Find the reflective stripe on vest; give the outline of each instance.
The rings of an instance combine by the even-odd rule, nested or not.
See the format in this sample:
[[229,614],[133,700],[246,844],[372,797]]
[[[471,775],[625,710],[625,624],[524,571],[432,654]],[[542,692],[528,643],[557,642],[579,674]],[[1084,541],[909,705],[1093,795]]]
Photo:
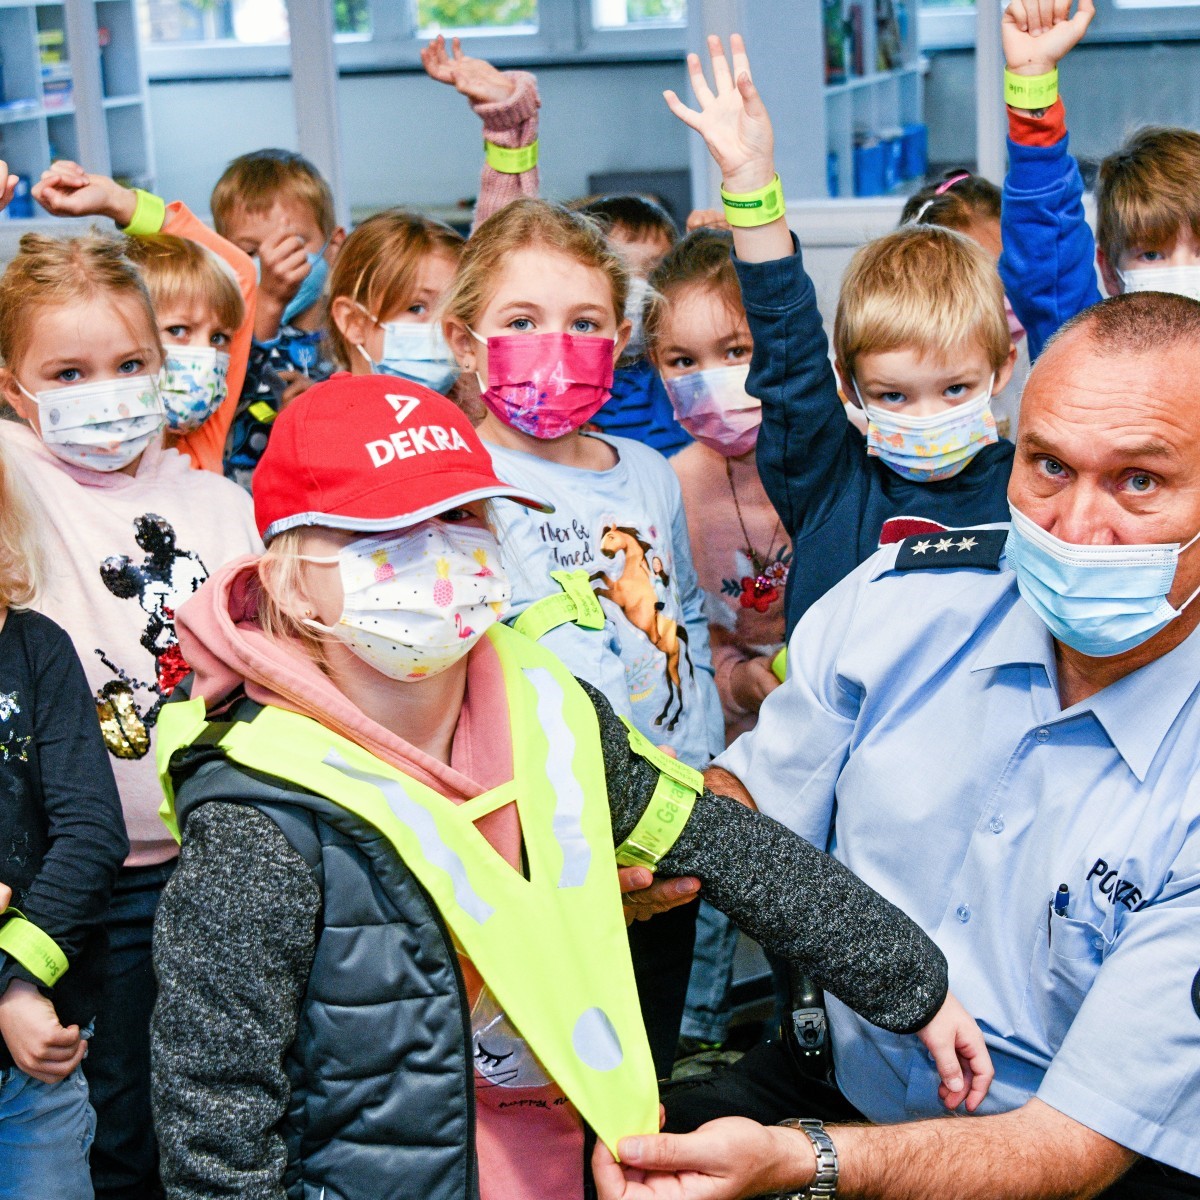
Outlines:
[[[514,780],[458,805],[311,719],[267,706],[252,721],[234,723],[217,742],[231,761],[318,793],[380,831],[428,892],[457,942],[546,1070],[610,1149],[624,1136],[658,1130],[658,1096],[653,1064],[638,1002],[617,878],[603,757],[595,711],[585,692],[555,657],[501,623],[487,631],[503,668],[514,757]],[[167,794],[163,817],[177,834],[168,766],[172,752],[198,739],[205,729],[203,700],[164,705],[158,725],[159,768]],[[517,805],[529,878],[512,868],[475,827],[474,821],[514,801]]]

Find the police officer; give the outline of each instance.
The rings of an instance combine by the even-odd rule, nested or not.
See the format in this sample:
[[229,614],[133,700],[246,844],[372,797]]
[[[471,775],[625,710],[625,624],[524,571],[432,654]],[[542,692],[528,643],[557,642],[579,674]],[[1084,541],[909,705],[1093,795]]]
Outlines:
[[875,1123],[782,1129],[726,1119],[687,1136],[644,1137],[621,1144],[622,1167],[602,1154],[596,1163],[602,1200],[659,1196],[719,1200],[796,1188],[809,1195],[951,1198],[1105,1196],[1134,1198],[1200,1196],[1200,676],[1200,364],[1200,303],[1144,292],[1110,299],[1069,322],[1043,354],[1026,385],[1011,491],[1012,526],[917,537],[880,551],[807,613],[791,639],[787,682],[765,702],[758,726],[719,758],[709,784],[734,795],[739,781],[762,809],[832,853],[918,921],[948,956],[952,985],[985,1031],[996,1067],[995,1084],[974,1120],[920,1121],[938,1114],[938,1080],[925,1057],[829,1001],[837,1093],[821,1095],[790,1071],[778,1046],[750,1055],[732,1072],[668,1100],[669,1128],[687,1129],[739,1110],[764,1121],[814,1117]]

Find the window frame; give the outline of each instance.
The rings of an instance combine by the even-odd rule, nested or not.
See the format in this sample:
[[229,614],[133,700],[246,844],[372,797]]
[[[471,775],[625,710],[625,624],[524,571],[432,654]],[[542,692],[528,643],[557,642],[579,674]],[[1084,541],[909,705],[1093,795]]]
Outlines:
[[[593,26],[591,0],[540,0],[539,27],[535,33],[461,33],[466,53],[485,58],[502,68],[588,62],[682,60],[686,55],[687,25],[598,29]],[[290,44],[245,45],[230,41],[157,44],[146,41],[141,51],[149,82],[178,82],[191,80],[284,77],[291,75]],[[418,34],[406,0],[369,0],[372,30],[370,34],[335,34],[335,54],[340,74],[420,71],[420,50],[428,40]]]

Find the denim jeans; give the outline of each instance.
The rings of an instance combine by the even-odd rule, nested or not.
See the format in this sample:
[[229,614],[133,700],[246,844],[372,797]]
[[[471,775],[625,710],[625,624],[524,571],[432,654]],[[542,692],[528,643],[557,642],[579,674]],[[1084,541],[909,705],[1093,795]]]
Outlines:
[[730,994],[738,932],[731,920],[702,900],[697,921],[694,955],[687,991],[685,1011],[681,1031],[683,1036],[714,1043],[723,1043],[727,1035],[732,1012]]
[[88,1098],[88,1087],[80,1067],[63,1081],[46,1085],[14,1067],[0,1070],[0,1200],[92,1200],[93,1192],[87,1159],[95,1131],[95,1115]]
[[95,1021],[95,1032],[84,1067],[96,1112],[96,1134],[91,1156],[92,1179],[97,1200],[151,1200],[162,1195],[158,1174],[158,1150],[153,1128],[150,1091],[150,1022],[157,991],[151,956],[152,927],[159,897],[176,864],[172,862],[149,867],[122,868],[104,921],[109,941],[109,955]]

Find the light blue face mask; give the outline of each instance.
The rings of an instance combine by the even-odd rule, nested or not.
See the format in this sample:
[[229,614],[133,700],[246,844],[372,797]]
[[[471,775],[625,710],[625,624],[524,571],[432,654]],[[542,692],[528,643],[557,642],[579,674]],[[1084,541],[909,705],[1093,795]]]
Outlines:
[[[307,252],[306,256],[310,269],[295,295],[285,308],[281,318],[281,325],[288,325],[297,317],[314,305],[322,296],[327,281],[329,269],[324,257],[325,252],[331,240],[332,234],[318,252]],[[261,282],[261,261],[256,253],[253,259],[255,265],[256,281]]]
[[1177,617],[1200,592],[1199,588],[1176,610],[1166,599],[1173,585],[1180,554],[1200,539],[1200,532],[1185,544],[1113,545],[1081,545],[1064,542],[1046,531],[1010,504],[1012,522],[1006,545],[1007,564],[1016,572],[1020,593],[1057,640],[1090,657],[1108,657],[1121,654],[1145,642]]
[[439,324],[414,322],[379,322],[359,304],[359,306],[384,332],[383,352],[380,361],[373,360],[361,344],[355,345],[375,374],[384,374],[417,382],[442,394],[448,394],[460,372]]

